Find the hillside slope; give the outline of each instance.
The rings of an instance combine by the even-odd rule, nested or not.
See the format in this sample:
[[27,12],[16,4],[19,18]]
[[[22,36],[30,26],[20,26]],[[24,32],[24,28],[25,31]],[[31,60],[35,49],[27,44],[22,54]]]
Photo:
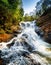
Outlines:
[[39,17],[37,25],[38,24],[44,32],[45,34],[44,33],[44,38],[47,42],[51,43],[51,8],[50,10],[46,12],[42,15]]

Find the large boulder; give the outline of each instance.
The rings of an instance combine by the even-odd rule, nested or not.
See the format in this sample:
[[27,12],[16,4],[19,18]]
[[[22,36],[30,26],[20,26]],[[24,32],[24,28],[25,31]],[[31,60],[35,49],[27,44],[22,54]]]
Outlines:
[[43,30],[40,29],[42,28],[36,27],[35,31],[41,38],[42,36],[43,38],[44,34]]

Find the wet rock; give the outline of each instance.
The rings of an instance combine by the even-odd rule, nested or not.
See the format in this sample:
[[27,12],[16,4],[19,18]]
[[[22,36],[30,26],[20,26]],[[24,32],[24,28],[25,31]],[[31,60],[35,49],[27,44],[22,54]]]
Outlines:
[[27,27],[30,27],[30,23],[27,23]]
[[1,57],[3,54],[1,50],[0,51],[0,65],[6,65],[6,63]]
[[14,33],[14,37],[17,37],[17,34]]
[[28,38],[28,35],[26,34],[22,34],[23,37]]
[[30,54],[31,53],[26,50],[23,51],[19,51],[21,52],[23,56],[26,56]]
[[48,32],[47,37],[48,38],[45,38],[47,42],[51,43],[51,32]]
[[35,31],[39,36],[43,37],[44,33],[39,27],[36,27]]
[[19,34],[23,31],[20,30],[16,30],[18,31],[14,31],[13,34]]
[[0,57],[1,59],[2,52],[0,49]]
[[9,48],[14,45],[14,42],[10,43],[12,44],[7,44],[8,49]]
[[22,22],[20,25],[22,25],[24,28],[25,24],[25,23]]
[[0,65],[7,65],[3,63],[3,59],[0,58]]
[[9,48],[14,45],[15,41],[14,39],[12,42],[13,43],[7,44],[7,47]]
[[25,23],[23,22],[21,22],[20,25],[22,29],[25,28]]

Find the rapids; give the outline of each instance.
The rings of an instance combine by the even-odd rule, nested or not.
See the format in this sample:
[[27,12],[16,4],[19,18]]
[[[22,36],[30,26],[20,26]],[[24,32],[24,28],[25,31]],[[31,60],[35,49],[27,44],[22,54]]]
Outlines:
[[3,65],[51,65],[51,44],[48,43],[42,40],[43,39],[39,36],[41,35],[38,35],[35,31],[37,27],[35,21],[31,22],[22,22],[21,21],[20,26],[22,30],[20,34],[19,34],[11,40],[10,41],[6,43],[4,42],[0,43],[0,58],[3,59]]

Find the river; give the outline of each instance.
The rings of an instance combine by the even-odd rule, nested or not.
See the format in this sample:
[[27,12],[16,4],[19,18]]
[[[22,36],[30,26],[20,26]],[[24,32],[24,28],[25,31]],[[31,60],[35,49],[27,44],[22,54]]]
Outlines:
[[4,42],[0,43],[0,59],[3,59],[3,63],[1,64],[6,65],[51,65],[51,44],[48,43],[42,40],[42,38],[35,32],[36,26],[37,28],[35,21],[31,21],[33,22],[21,22],[20,25],[21,29],[22,27],[21,33],[20,33],[15,37],[8,42],[6,43]]

